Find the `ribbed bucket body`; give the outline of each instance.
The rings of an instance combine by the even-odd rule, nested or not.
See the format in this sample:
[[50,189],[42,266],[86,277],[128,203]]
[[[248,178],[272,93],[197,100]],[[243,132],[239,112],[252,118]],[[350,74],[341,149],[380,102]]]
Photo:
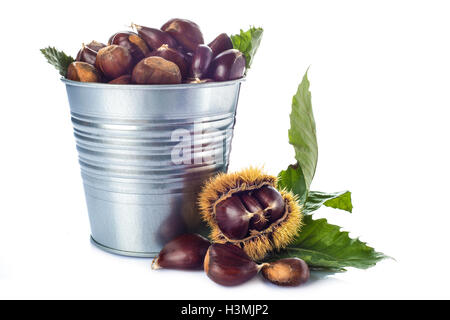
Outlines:
[[200,224],[196,201],[198,192],[205,181],[215,174],[227,170],[236,111],[241,81],[214,83],[146,86],[126,85],[88,84],[64,80],[67,90],[90,222],[93,242],[106,250],[125,255],[151,257],[158,253],[164,244],[177,235],[195,230]]

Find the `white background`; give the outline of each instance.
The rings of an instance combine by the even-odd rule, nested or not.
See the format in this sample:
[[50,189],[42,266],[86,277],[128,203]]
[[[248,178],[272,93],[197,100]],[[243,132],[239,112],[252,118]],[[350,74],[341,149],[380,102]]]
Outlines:
[[[0,242],[0,298],[142,298],[147,299],[194,298],[223,299],[398,298],[449,298],[449,189],[450,45],[449,4],[443,1],[164,1],[79,1],[73,2],[39,1],[3,1],[0,16],[1,31],[0,118],[1,155]],[[312,189],[331,192],[348,189],[353,192],[354,213],[350,214],[331,209],[323,209],[320,213],[384,253],[395,257],[397,261],[385,261],[367,271],[353,270],[325,279],[317,279],[302,287],[283,289],[265,283],[258,277],[237,288],[223,288],[212,282],[201,272],[150,271],[150,259],[125,258],[104,253],[89,243],[89,225],[65,90],[56,71],[45,62],[38,49],[52,44],[75,56],[80,44],[95,39],[106,43],[109,36],[132,22],[158,27],[171,17],[189,18],[199,23],[208,42],[220,32],[235,33],[251,24],[265,28],[264,38],[247,81],[242,88],[230,169],[235,170],[251,165],[264,165],[268,172],[276,174],[293,161],[293,150],[287,140],[291,99],[304,72],[309,65],[313,104],[318,131],[319,163]]]

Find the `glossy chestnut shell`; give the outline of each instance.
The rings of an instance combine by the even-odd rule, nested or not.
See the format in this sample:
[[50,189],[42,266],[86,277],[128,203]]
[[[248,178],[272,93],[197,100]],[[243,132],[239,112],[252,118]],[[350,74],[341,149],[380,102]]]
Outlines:
[[133,58],[128,49],[124,47],[116,45],[110,45],[101,49],[100,49],[97,55],[95,65],[97,69],[101,71],[104,76],[109,79],[115,79],[125,74],[129,74],[131,69],[133,66]]
[[94,65],[95,63],[96,57],[98,52],[101,48],[106,47],[106,45],[102,43],[95,41],[90,42],[92,43],[86,44],[88,45],[83,44],[82,47],[78,53],[76,59],[76,61],[85,62]]
[[208,45],[211,49],[213,53],[213,57],[215,57],[219,54],[227,50],[232,49],[233,49],[233,45],[232,42],[230,38],[226,33],[223,33],[218,36],[210,43]]
[[210,246],[207,252],[204,262],[204,269],[209,278],[219,284],[226,286],[233,286],[241,284],[253,278],[259,272],[259,266],[240,248],[230,243],[222,244],[215,243]]
[[178,19],[172,19],[165,23],[160,29],[168,33],[180,44],[188,51],[192,52],[196,49],[199,44],[203,44],[204,42],[203,36],[198,25],[190,20],[176,18]]
[[200,79],[203,78],[207,73],[213,57],[213,52],[209,46],[200,44],[202,45],[198,45],[194,53],[191,64],[191,77]]
[[131,75],[130,75],[126,74],[128,75],[123,75],[115,79],[108,82],[110,84],[131,84]]
[[172,36],[168,33],[158,29],[132,24],[132,26],[137,32],[140,37],[146,42],[150,49],[155,50],[159,48],[165,44],[172,48],[177,48],[178,44]]
[[186,60],[184,55],[180,52],[172,48],[165,44],[150,54],[152,56],[158,56],[163,58],[174,63],[179,67],[182,77],[182,78],[186,78],[188,71],[188,64]]
[[211,243],[205,238],[197,234],[184,234],[167,243],[152,263],[152,269],[158,269],[162,268],[186,270],[200,270],[203,268],[205,255]]
[[261,270],[262,276],[267,280],[277,285],[282,286],[297,286],[304,283],[308,281],[310,274],[309,268],[305,261],[301,259],[297,258],[286,258],[277,261],[264,264]]
[[67,71],[66,78],[70,80],[82,82],[101,82],[101,77],[99,73],[94,66],[88,63],[84,62],[72,62],[69,66]]
[[124,47],[128,49],[133,58],[135,64],[137,63],[148,55],[150,51],[146,43],[140,36],[133,32],[126,31],[122,32],[115,33],[109,40],[107,44],[112,45],[112,44],[117,45]]
[[263,186],[263,187],[253,190],[236,193],[231,196],[217,203],[215,209],[215,216],[219,229],[228,239],[235,240],[243,239],[250,235],[253,230],[261,231],[267,228],[281,218],[282,218],[285,212],[285,204],[282,195],[276,189],[271,186]]
[[163,58],[155,56],[151,56],[144,59],[135,66],[132,73],[132,82],[138,84],[177,84],[181,83],[182,78],[180,70],[176,64]]
[[217,81],[225,81],[237,79],[242,78],[245,72],[246,64],[245,58],[243,54],[238,50],[234,49],[230,49],[221,53],[212,60],[210,71],[210,77]]

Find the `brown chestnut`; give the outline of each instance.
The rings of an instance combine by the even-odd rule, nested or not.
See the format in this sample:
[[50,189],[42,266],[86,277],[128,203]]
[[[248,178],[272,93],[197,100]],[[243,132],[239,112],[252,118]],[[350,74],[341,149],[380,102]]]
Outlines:
[[282,286],[297,286],[304,283],[308,281],[310,274],[309,268],[305,261],[301,259],[297,258],[286,258],[277,261],[263,264],[261,271],[263,277],[267,280],[277,285]]
[[67,72],[66,78],[70,80],[84,82],[101,82],[101,77],[99,73],[94,66],[85,62],[72,62],[69,66]]
[[160,29],[168,33],[179,43],[188,51],[192,52],[196,49],[199,44],[203,44],[204,42],[203,36],[198,25],[190,20],[182,19],[171,19],[162,26]]
[[164,44],[159,48],[151,53],[151,56],[158,56],[163,58],[174,63],[179,67],[181,74],[182,78],[186,78],[188,70],[188,67],[187,62],[184,55],[180,52],[174,49],[169,47],[168,45]]
[[91,41],[88,45],[83,44],[82,47],[78,53],[76,59],[76,61],[85,62],[94,65],[98,51],[102,48],[107,46],[105,44],[95,41]]
[[233,195],[217,203],[215,209],[215,219],[220,230],[228,239],[235,240],[243,239],[250,235],[253,230],[261,231],[267,228],[285,215],[285,202],[280,192],[271,186],[263,186],[256,189],[233,194]]
[[126,74],[128,75],[123,75],[115,79],[108,82],[110,84],[131,84],[131,75],[130,75]]
[[115,33],[109,40],[107,44],[112,45],[112,44],[117,45],[124,47],[128,49],[133,58],[135,64],[136,64],[148,55],[150,51],[146,43],[140,36],[133,32],[126,31],[122,32]]
[[223,52],[214,58],[211,64],[210,74],[213,79],[217,81],[224,81],[238,79],[243,77],[245,70],[246,63],[244,55],[238,50],[234,49],[230,49]]
[[132,73],[132,82],[138,84],[180,84],[182,79],[180,70],[176,64],[163,58],[155,56],[152,56],[144,59],[135,66]]
[[97,55],[95,65],[108,79],[114,79],[129,73],[133,65],[133,59],[128,49],[124,47],[116,45],[110,45],[101,49],[100,49]]
[[200,270],[203,268],[205,255],[211,243],[205,238],[197,234],[186,234],[178,237],[166,244],[157,257],[152,261],[152,269],[159,269],[161,268],[187,270]]
[[215,57],[219,54],[227,50],[232,49],[233,49],[233,45],[232,42],[230,38],[226,33],[223,33],[218,36],[209,44],[208,45],[211,49],[213,53],[213,57]]
[[172,36],[166,32],[162,31],[158,29],[132,24],[132,27],[136,30],[139,35],[147,44],[151,49],[155,50],[159,48],[165,44],[172,48],[177,48],[178,44]]
[[242,249],[237,246],[230,243],[221,244],[215,243],[210,246],[206,254],[204,261],[204,269],[209,278],[219,284],[226,286],[233,286],[241,284],[251,279],[257,274],[260,268]]
[[213,53],[210,47],[206,45],[200,44],[202,45],[198,45],[193,56],[191,64],[191,77],[200,79],[207,74],[209,67],[213,57]]

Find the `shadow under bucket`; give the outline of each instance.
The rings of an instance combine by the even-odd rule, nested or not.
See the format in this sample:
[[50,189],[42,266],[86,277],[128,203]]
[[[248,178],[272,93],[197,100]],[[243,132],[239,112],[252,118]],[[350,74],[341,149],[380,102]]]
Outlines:
[[106,251],[129,256],[154,257],[165,243],[180,234],[197,231],[201,221],[197,210],[197,194],[206,180],[217,173],[227,171],[237,105],[242,79],[232,81],[197,84],[162,85],[115,85],[95,83],[83,83],[62,79],[66,86],[70,107],[89,216],[93,243]]

